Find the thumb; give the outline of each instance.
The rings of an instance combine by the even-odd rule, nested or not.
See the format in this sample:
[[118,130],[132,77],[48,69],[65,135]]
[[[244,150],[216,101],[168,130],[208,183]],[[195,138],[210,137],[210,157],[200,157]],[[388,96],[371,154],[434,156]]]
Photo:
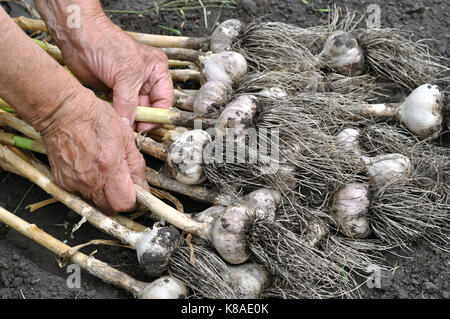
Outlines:
[[137,85],[133,85],[128,82],[123,81],[116,84],[113,88],[113,106],[117,112],[120,117],[126,122],[128,126],[131,126],[134,122],[135,117],[139,99],[139,88]]

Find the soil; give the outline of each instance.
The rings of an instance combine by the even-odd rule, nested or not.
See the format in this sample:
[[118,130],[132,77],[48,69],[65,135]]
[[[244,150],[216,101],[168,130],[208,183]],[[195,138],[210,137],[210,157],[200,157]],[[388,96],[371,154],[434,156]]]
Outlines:
[[[178,29],[186,36],[202,36],[210,33],[216,22],[231,18],[238,18],[249,22],[257,16],[267,20],[286,22],[306,27],[314,25],[327,18],[327,14],[319,12],[316,8],[327,8],[336,2],[340,7],[363,11],[370,4],[378,4],[381,9],[381,26],[399,27],[409,32],[414,39],[436,39],[429,44],[440,53],[448,57],[450,53],[449,39],[450,3],[444,0],[417,1],[413,0],[387,1],[382,0],[314,1],[314,8],[300,0],[241,0],[238,9],[214,8],[207,8],[207,26],[202,10],[185,10],[183,15],[178,11],[164,11],[142,14],[108,13],[112,20],[126,30],[148,33],[174,34],[160,26]],[[69,288],[67,284],[68,273],[65,268],[59,267],[52,253],[0,223],[0,298],[133,298],[130,294],[104,283],[86,272],[81,271],[81,288]],[[449,282],[450,254],[437,251],[421,242],[413,244],[410,252],[399,252],[405,259],[391,254],[386,256],[387,263],[392,266],[393,271],[382,273],[381,288],[364,289],[364,298],[449,298],[450,291]],[[108,238],[109,237],[86,223],[71,236],[71,229],[80,221],[80,217],[61,204],[55,204],[31,213],[25,207],[29,204],[49,198],[44,192],[26,180],[15,175],[3,172],[0,176],[0,205],[72,246],[94,239]],[[153,280],[144,276],[138,266],[134,251],[116,247],[102,246],[94,247],[90,246],[81,250],[88,254],[97,249],[96,257],[140,280]],[[136,10],[150,9],[152,1],[144,0],[121,1],[117,0],[101,0],[105,9]],[[205,207],[193,203],[181,197],[187,212],[198,211]],[[24,14],[14,4],[1,3],[14,16]],[[145,220],[139,220],[143,223],[149,223]]]

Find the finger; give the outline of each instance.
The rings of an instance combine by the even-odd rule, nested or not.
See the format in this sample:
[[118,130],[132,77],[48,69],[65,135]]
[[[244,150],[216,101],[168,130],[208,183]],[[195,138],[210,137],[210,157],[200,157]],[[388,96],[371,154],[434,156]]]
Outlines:
[[[173,83],[170,75],[168,70],[158,70],[158,68],[155,68],[148,82],[144,86],[141,90],[139,100],[140,105],[145,106],[149,106],[159,108],[168,108],[173,106],[174,102],[174,92]],[[148,131],[162,127],[162,125],[154,123],[144,122],[138,122],[137,125],[137,132]],[[141,94],[146,92],[150,93],[146,96]]]
[[150,98],[148,94],[140,94],[139,97],[139,106],[151,107],[151,103]]
[[152,74],[150,81],[150,92],[149,96],[150,102],[152,107],[163,108],[168,108],[173,106],[174,102],[174,89],[172,79],[168,69],[163,69],[163,67],[158,65]]
[[144,122],[138,122],[136,127],[136,131],[138,132],[149,131],[162,127],[162,125],[160,124]]
[[128,142],[126,148],[126,158],[130,172],[131,178],[135,184],[142,186],[148,190],[148,184],[146,178],[146,172],[145,174],[146,164],[144,158],[138,150],[136,146],[133,138],[131,137]]
[[121,160],[116,169],[112,170],[111,174],[106,178],[104,188],[105,195],[108,202],[114,211],[121,212],[125,212],[134,210],[136,203],[136,193],[134,184],[132,179],[130,173],[127,162],[125,160]]
[[109,203],[106,197],[106,195],[103,189],[91,195],[92,196],[92,200],[99,209],[104,213],[108,215],[114,215],[118,213],[118,211],[113,209]]
[[113,215],[119,212],[115,210],[109,204],[107,200],[102,186],[102,182],[99,180],[97,187],[92,187],[93,184],[86,179],[84,181],[78,180],[76,184],[77,186],[77,191],[86,199],[90,200],[104,213],[108,215]]
[[115,85],[113,89],[113,106],[121,118],[125,119],[129,127],[134,123],[136,112],[136,108],[138,105],[138,98],[139,88],[127,82],[123,81]]
[[66,191],[71,193],[78,192],[79,190],[79,183],[77,183],[74,179],[67,177],[61,177],[61,175],[57,173],[59,171],[57,170],[52,170],[52,174],[54,177],[54,183]]

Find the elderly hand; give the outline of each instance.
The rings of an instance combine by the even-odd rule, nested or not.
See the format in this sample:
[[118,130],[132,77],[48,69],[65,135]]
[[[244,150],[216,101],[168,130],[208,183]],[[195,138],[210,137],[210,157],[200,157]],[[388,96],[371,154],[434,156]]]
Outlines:
[[[46,21],[50,31],[61,49],[65,62],[76,76],[84,83],[105,92],[112,88],[113,94],[113,106],[121,117],[127,120],[131,126],[134,122],[137,105],[165,108],[171,107],[174,99],[173,85],[169,71],[167,56],[161,50],[138,43],[106,17],[98,6],[93,2],[91,7],[82,12],[80,29],[74,29],[60,27],[62,22],[48,17],[52,12],[47,3],[37,1],[36,5]],[[156,124],[144,123],[138,123],[137,127],[139,131],[155,128]],[[63,1],[52,5],[54,6],[63,5]],[[82,10],[89,5],[83,3]],[[58,12],[63,12],[62,7]]]
[[107,103],[95,97],[89,90],[79,92],[66,100],[50,118],[46,119],[40,129],[44,140],[55,181],[58,185],[70,192],[79,192],[86,198],[91,200],[104,212],[110,214],[131,210],[135,207],[136,197],[134,183],[147,188],[145,176],[145,161],[134,145],[133,132]]
[[[80,83],[29,38],[8,16],[0,6],[0,81],[0,97],[13,106],[21,118],[34,127],[41,135],[44,141],[56,183],[66,190],[80,193],[85,197],[94,201],[97,206],[107,213],[132,210],[135,205],[136,194],[133,182],[146,188],[145,171],[145,162],[135,145],[132,131],[109,104],[97,98],[92,91],[83,87]],[[53,3],[58,6],[63,0]]]

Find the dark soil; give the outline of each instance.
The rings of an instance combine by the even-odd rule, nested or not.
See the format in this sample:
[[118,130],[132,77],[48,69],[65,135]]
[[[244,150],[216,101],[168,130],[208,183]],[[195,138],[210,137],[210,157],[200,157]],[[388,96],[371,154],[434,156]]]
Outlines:
[[[126,292],[104,283],[86,272],[81,272],[81,289],[69,289],[66,283],[68,275],[65,268],[60,269],[53,254],[14,231],[0,224],[0,298],[132,298]],[[239,8],[234,10],[211,8],[207,10],[207,29],[202,10],[186,10],[184,16],[177,11],[150,13],[141,16],[137,14],[109,13],[113,21],[126,30],[150,33],[173,34],[160,26],[180,29],[183,35],[200,36],[208,34],[213,28],[216,22],[236,17],[246,21],[262,16],[268,20],[286,22],[306,27],[311,26],[327,18],[327,13],[321,13],[299,0],[241,0]],[[392,255],[386,256],[387,262],[395,271],[382,273],[383,277],[381,288],[365,288],[364,297],[369,298],[449,298],[449,276],[450,254],[436,251],[422,243],[411,246],[412,252],[399,252],[408,258],[402,258]],[[374,0],[328,1],[315,0],[314,4],[315,8],[329,8],[333,2],[344,8],[363,11],[373,2],[381,7],[381,20],[382,26],[398,27],[410,32],[414,39],[436,39],[430,45],[446,57],[450,56],[449,38],[450,2],[443,0],[416,1],[412,0],[390,1]],[[74,225],[79,222],[80,217],[61,204],[54,204],[32,213],[25,209],[24,206],[49,198],[44,192],[24,179],[8,173],[0,173],[0,205],[15,213],[29,222],[34,223],[54,236],[72,246],[94,239],[109,237],[85,223],[71,238],[70,232]],[[152,280],[143,276],[138,267],[134,251],[116,247],[96,246],[83,249],[86,254],[98,249],[96,257],[141,280]],[[105,9],[137,10],[148,9],[153,1],[143,0],[122,1],[116,0],[102,0]],[[181,198],[187,205],[187,211],[197,211],[203,208]],[[3,3],[7,10],[13,8],[12,15],[24,14],[15,8]],[[65,222],[70,226],[66,229],[62,226]]]

